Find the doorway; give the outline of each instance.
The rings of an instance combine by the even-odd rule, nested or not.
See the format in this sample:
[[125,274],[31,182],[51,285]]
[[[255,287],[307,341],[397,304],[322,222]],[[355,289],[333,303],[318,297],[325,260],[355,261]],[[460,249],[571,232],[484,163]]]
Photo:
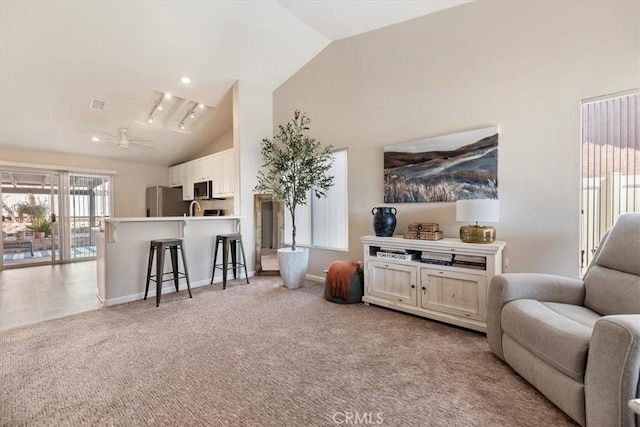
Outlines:
[[53,264],[59,259],[59,246],[58,242],[59,228],[57,221],[57,215],[60,204],[59,192],[60,184],[60,175],[54,172],[19,170],[2,170],[0,174],[1,178],[0,196],[2,197],[2,240],[0,244],[2,250],[1,267],[15,267],[19,266]]
[[111,175],[78,173],[61,170],[57,171],[6,168],[0,169],[1,184],[0,193],[2,200],[2,219],[3,231],[0,249],[2,253],[0,260],[0,269],[96,259],[96,230],[110,214],[112,208]]
[[267,194],[259,194],[254,196],[255,218],[255,250],[256,254],[255,263],[255,270],[257,275],[279,275],[279,269],[277,261],[277,250],[283,246],[284,218],[284,211],[282,203],[274,202],[271,195]]

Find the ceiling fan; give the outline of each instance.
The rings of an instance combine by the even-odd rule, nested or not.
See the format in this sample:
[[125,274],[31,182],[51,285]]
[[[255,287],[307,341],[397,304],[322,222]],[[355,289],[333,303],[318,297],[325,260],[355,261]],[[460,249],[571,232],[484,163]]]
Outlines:
[[[119,128],[119,135],[117,136],[104,132],[104,134],[108,136],[114,140],[116,147],[125,149],[129,149],[132,144],[138,147],[153,150],[156,148],[145,144],[146,143],[154,142],[146,139],[130,139],[127,137],[128,129],[126,128]],[[96,137],[92,137],[92,141],[99,141],[100,139]]]

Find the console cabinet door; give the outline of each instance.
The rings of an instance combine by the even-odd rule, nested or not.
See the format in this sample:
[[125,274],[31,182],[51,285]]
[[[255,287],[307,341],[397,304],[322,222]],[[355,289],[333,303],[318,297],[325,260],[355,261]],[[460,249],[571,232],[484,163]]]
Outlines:
[[422,268],[420,274],[420,306],[423,308],[486,322],[487,276],[432,269]]
[[369,295],[409,305],[417,306],[417,294],[416,290],[417,276],[417,268],[415,267],[377,261],[369,261],[368,266],[367,291]]

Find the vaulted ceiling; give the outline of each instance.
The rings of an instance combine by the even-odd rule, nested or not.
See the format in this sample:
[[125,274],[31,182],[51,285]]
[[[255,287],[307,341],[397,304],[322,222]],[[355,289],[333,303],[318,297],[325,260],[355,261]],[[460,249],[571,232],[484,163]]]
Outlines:
[[[333,41],[465,3],[471,0],[417,1],[279,1],[267,0],[245,1],[4,1],[0,2],[0,160],[2,147],[16,146],[39,150],[109,157],[166,165],[182,161],[209,144],[231,126],[232,104],[229,90],[238,79],[271,90],[275,89]],[[118,136],[118,128],[127,128],[129,138],[150,140],[156,150],[147,150],[134,145],[127,149],[118,148],[108,134]],[[147,119],[160,98],[169,92],[173,100],[163,99],[161,110],[154,111],[152,124]],[[102,110],[90,108],[93,100],[104,102]],[[179,81],[182,76],[191,77],[191,83],[184,84]],[[100,136],[101,142],[91,142],[91,136]]]

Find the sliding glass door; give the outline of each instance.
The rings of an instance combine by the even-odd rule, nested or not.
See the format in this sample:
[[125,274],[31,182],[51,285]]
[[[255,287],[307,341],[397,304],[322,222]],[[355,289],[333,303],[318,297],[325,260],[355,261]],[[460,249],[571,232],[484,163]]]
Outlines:
[[69,213],[67,217],[69,228],[69,253],[71,260],[94,258],[96,254],[96,230],[109,214],[111,208],[110,197],[110,181],[109,176],[74,173],[69,173]]
[[107,175],[80,173],[61,171],[23,170],[5,168],[0,170],[2,180],[1,184],[3,232],[0,247],[3,256],[0,262],[0,268],[8,268],[20,266],[95,259],[96,255],[96,230],[111,212],[111,177]]
[[0,244],[2,250],[1,267],[48,264],[56,262],[59,258],[58,244],[59,228],[57,221],[60,202],[59,195],[60,177],[58,173],[46,171],[14,170],[0,170],[1,181],[0,194],[2,198],[2,240]]

